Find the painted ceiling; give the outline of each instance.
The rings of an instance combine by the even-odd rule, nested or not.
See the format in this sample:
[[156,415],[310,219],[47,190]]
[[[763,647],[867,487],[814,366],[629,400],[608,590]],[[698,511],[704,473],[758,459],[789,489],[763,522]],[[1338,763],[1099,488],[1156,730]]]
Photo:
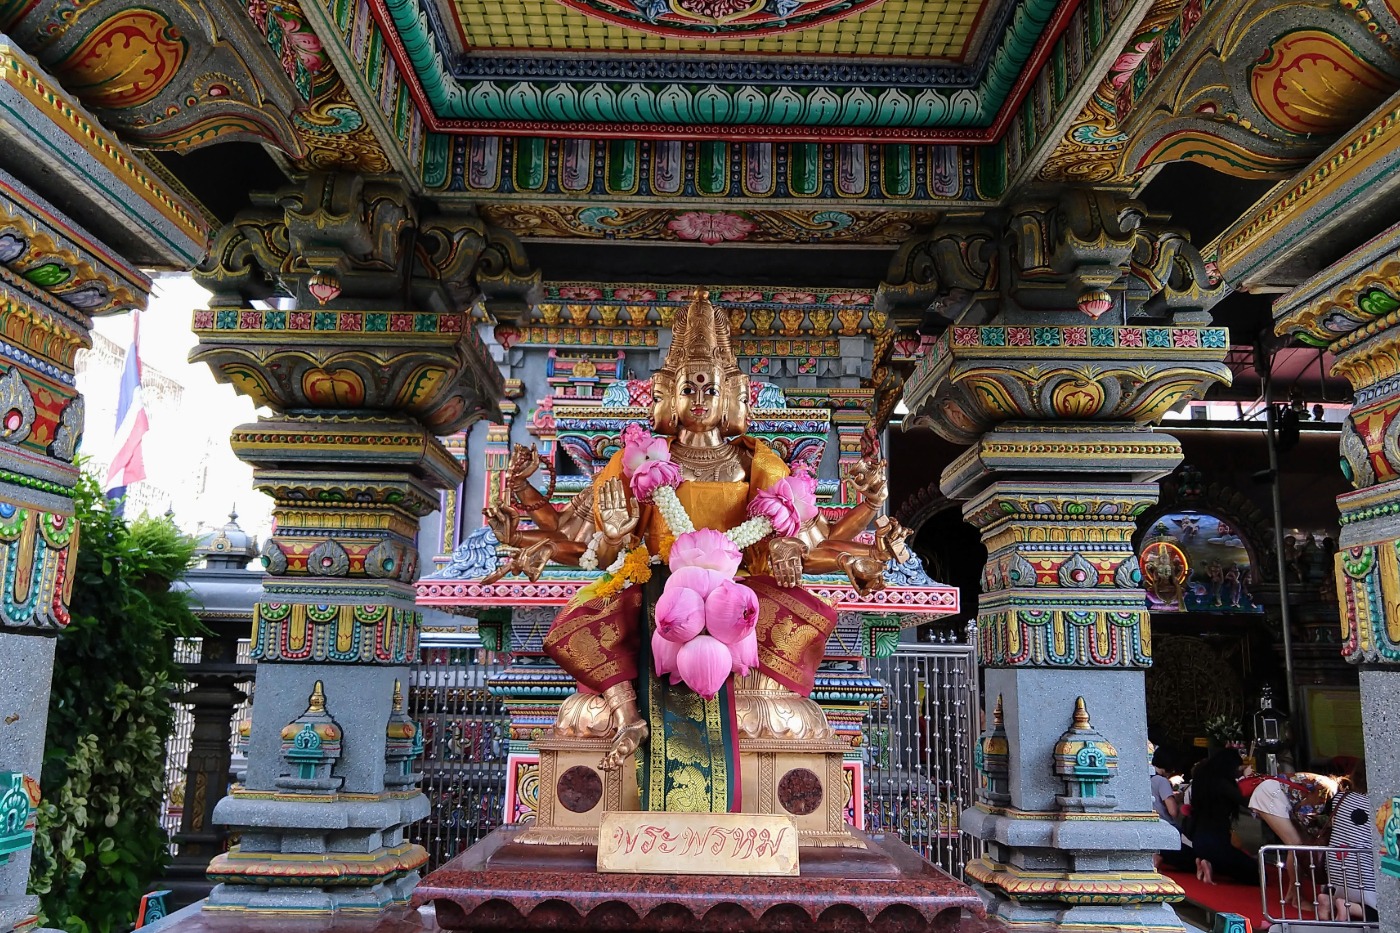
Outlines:
[[698,0],[443,0],[441,6],[455,23],[460,50],[472,54],[513,52],[577,54],[583,52],[753,53],[764,56],[895,56],[917,61],[934,59],[963,63],[975,51],[1006,0]]
[[[852,142],[992,142],[1051,55],[1053,45],[1082,4],[1107,10],[1080,16],[1076,52],[1087,52],[1094,26],[1120,11],[1120,3],[1084,4],[1076,0],[751,0],[670,0],[318,0],[372,85],[383,65],[374,60],[378,36],[429,129],[450,134],[551,135],[597,138],[839,139]],[[697,10],[735,10],[737,19],[714,15],[707,23]],[[1085,55],[1077,54],[1069,71],[1077,72]]]

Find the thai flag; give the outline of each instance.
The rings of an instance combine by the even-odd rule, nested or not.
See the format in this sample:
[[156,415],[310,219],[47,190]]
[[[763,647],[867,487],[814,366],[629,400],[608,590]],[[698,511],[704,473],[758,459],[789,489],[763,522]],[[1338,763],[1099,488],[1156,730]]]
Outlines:
[[109,469],[104,487],[107,498],[115,501],[113,508],[117,515],[122,514],[124,496],[129,485],[146,478],[141,445],[149,426],[141,395],[141,365],[139,355],[139,311],[134,311],[132,340],[121,375],[116,416],[116,450]]

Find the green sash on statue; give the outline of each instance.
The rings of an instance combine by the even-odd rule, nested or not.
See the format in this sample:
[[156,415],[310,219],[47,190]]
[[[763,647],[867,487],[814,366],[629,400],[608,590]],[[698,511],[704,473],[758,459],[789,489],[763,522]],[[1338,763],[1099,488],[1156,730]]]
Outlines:
[[655,626],[655,605],[662,593],[668,572],[659,566],[643,590],[646,624],[640,657],[639,709],[650,730],[650,737],[639,751],[638,783],[643,810],[695,812],[738,812],[740,808],[739,760],[734,700],[729,681],[713,699],[706,701],[685,685],[671,685],[667,676],[654,676],[650,636]]

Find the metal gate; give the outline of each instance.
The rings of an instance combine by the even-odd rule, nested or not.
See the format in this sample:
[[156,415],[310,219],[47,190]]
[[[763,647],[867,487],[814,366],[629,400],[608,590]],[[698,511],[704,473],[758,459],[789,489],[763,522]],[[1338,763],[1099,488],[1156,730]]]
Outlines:
[[973,751],[978,734],[979,688],[975,643],[961,644],[946,634],[933,643],[901,644],[892,657],[870,660],[870,673],[885,684],[884,696],[867,719],[864,729],[866,774],[865,818],[867,831],[896,833],[921,855],[959,879],[967,862],[980,854],[980,843],[959,831],[959,812],[974,802],[975,778]]
[[428,817],[410,827],[409,838],[426,849],[430,858],[424,872],[435,869],[497,828],[502,822],[505,806],[506,768],[510,735],[510,719],[500,700],[490,695],[486,682],[503,668],[496,655],[479,647],[423,647],[419,662],[410,669],[410,707],[412,717],[423,726],[425,751],[421,765],[424,775],[421,788],[432,806]]
[[[945,634],[941,642],[900,645],[894,656],[870,661],[870,674],[885,685],[883,696],[863,728],[866,777],[864,807],[867,830],[896,833],[922,855],[958,878],[966,862],[980,854],[975,841],[959,833],[958,812],[974,800],[973,748],[978,734],[978,678],[974,645],[958,643]],[[490,695],[486,682],[503,668],[500,657],[477,647],[425,647],[410,674],[412,716],[424,726],[423,791],[431,801],[430,815],[410,829],[410,839],[428,849],[430,872],[489,833],[503,822],[510,718],[500,700]]]

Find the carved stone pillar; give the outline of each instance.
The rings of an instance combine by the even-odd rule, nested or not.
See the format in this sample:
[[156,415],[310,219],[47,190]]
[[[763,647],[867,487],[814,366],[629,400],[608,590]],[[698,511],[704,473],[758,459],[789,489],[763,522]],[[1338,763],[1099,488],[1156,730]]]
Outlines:
[[[501,381],[468,318],[479,278],[495,274],[493,235],[474,214],[434,215],[414,202],[400,182],[314,174],[303,185],[262,197],[217,236],[213,254],[196,276],[215,293],[209,310],[194,313],[201,345],[192,356],[276,414],[234,430],[233,449],[254,467],[255,485],[274,498],[275,534],[263,545],[264,599],[255,609],[253,657],[258,666],[246,774],[215,810],[215,819],[240,833],[239,844],[212,861],[209,910],[380,910],[405,902],[427,853],[405,840],[405,827],[428,813],[428,801],[404,775],[395,746],[404,725],[390,716],[416,653],[419,618],[413,599],[419,519],[438,508],[438,490],[461,482],[462,467],[439,440],[495,409]],[[254,308],[251,300],[270,297],[276,287],[293,300]]]
[[1355,390],[1355,401],[1341,438],[1343,469],[1356,490],[1339,497],[1341,531],[1335,569],[1345,659],[1359,666],[1364,740],[1371,802],[1376,811],[1377,893],[1382,930],[1400,925],[1400,735],[1396,718],[1400,705],[1400,243],[1400,227],[1394,227],[1275,302],[1276,331],[1315,346],[1330,348],[1336,358],[1333,372],[1346,377]]
[[84,403],[75,386],[75,352],[90,345],[91,314],[144,306],[150,283],[145,277],[4,171],[0,171],[0,319],[5,324],[0,337],[0,930],[6,933],[32,919],[38,898],[26,895],[57,636],[68,623],[78,543],[72,496],[79,474],[73,460],[84,425]]
[[[942,493],[965,501],[964,518],[980,530],[988,555],[978,616],[987,730],[978,746],[979,799],[962,817],[962,828],[983,840],[986,854],[967,867],[995,915],[1010,926],[1133,930],[1181,927],[1167,902],[1181,898],[1179,887],[1153,870],[1152,853],[1176,844],[1176,832],[1158,820],[1151,807],[1143,670],[1151,664],[1149,616],[1132,540],[1137,517],[1157,499],[1155,479],[1171,471],[1181,459],[1179,442],[1150,428],[1169,408],[1228,378],[1226,331],[1198,326],[1200,300],[1186,317],[1194,326],[1176,326],[1173,304],[1190,303],[1189,264],[1142,251],[1134,205],[1100,192],[1072,192],[1055,201],[1014,210],[1004,261],[1011,264],[1007,295],[966,295],[962,320],[994,320],[985,326],[955,323],[931,346],[905,388],[911,426],[928,426],[947,439],[971,446],[941,474]],[[1138,262],[1159,264],[1155,288]]]

